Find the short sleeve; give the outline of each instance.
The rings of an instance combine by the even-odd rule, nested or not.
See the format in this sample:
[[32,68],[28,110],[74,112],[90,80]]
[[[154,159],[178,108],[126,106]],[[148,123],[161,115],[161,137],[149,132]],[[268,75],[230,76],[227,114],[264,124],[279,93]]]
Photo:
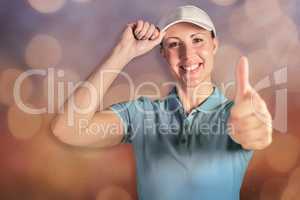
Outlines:
[[144,99],[140,98],[139,99],[126,102],[117,103],[110,106],[110,109],[117,114],[117,115],[121,120],[123,125],[124,135],[122,139],[121,143],[132,143],[132,141],[137,134],[138,129],[135,127],[138,127],[138,123],[137,119],[139,119],[143,118],[143,112],[140,111],[143,107],[143,100]]

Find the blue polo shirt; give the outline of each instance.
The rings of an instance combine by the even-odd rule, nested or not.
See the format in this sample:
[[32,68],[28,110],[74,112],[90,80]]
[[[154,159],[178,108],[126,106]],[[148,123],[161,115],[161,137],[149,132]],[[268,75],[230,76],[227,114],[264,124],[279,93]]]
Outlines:
[[185,113],[181,102],[177,94],[176,86],[163,100],[157,100],[153,101],[145,97],[141,97],[135,100],[112,105],[111,108],[121,119],[123,123],[125,134],[122,143],[131,143],[133,146],[136,160],[137,182],[138,195],[140,200],[181,200],[185,199],[192,200],[238,200],[240,195],[240,189],[247,166],[253,152],[245,150],[238,144],[233,141],[228,134],[230,130],[227,125],[227,122],[233,102],[225,97],[218,88],[215,87],[212,94],[202,103],[196,108],[189,113]]

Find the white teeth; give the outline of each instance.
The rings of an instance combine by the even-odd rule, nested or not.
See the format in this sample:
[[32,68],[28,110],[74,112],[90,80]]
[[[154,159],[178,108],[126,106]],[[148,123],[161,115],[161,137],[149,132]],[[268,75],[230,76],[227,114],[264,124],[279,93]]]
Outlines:
[[194,65],[185,66],[182,68],[186,71],[192,71],[196,69],[202,65],[203,64],[192,64]]

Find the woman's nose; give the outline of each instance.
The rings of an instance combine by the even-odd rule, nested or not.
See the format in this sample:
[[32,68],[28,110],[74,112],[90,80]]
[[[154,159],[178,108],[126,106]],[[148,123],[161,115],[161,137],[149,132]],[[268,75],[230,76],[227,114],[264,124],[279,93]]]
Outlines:
[[195,56],[196,53],[194,47],[190,45],[182,45],[182,46],[180,50],[180,58],[183,59],[187,60]]

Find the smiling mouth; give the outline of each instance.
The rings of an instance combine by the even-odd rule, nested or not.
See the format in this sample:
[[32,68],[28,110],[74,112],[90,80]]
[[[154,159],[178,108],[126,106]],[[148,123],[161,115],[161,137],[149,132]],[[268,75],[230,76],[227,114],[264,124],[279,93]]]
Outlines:
[[199,64],[185,65],[181,65],[180,68],[183,72],[187,73],[191,73],[196,72],[199,70],[204,68],[204,67],[203,63],[197,63]]

